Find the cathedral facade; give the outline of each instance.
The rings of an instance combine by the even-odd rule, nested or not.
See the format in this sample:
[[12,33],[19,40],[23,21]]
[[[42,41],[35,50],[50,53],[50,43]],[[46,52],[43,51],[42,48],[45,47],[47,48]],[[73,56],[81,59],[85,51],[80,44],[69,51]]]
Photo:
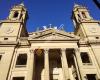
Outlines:
[[20,5],[15,5],[10,11],[9,15],[6,20],[1,20],[0,23],[0,80],[100,80],[100,21],[95,20],[91,17],[87,8],[79,5],[75,5],[72,12],[72,17],[71,17],[73,21],[75,29],[74,32],[67,32],[63,30],[59,30],[55,28],[45,28],[41,30],[34,32],[29,33],[26,29],[26,23],[28,16],[27,11],[23,4],[18,4]]

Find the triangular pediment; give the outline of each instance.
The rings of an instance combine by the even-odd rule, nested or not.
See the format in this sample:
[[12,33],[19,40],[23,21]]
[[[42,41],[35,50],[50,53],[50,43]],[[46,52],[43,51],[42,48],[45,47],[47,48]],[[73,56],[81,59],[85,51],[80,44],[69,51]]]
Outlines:
[[46,40],[72,40],[70,39],[74,40],[72,39],[77,39],[78,41],[79,37],[73,34],[74,33],[66,32],[61,30],[53,29],[47,29],[49,30],[37,31],[39,32],[34,32],[29,36],[33,39]]

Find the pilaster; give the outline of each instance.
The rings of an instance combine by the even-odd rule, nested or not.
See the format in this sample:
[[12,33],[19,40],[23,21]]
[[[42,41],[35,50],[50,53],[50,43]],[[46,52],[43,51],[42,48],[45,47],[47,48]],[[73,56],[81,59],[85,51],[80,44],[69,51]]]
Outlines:
[[73,56],[75,63],[77,73],[78,77],[79,80],[81,80],[80,74],[79,67],[77,63],[76,57],[73,53]]
[[28,80],[34,80],[34,64],[35,66],[34,61],[34,49],[32,50],[30,50],[30,55],[29,59],[30,57],[29,62],[29,75],[28,73],[29,77],[28,75]]
[[74,50],[76,58],[76,62],[77,62],[79,68],[80,76],[81,80],[84,80],[83,71],[82,73],[81,67],[82,63],[81,62],[80,56],[80,52],[78,48],[75,48]]

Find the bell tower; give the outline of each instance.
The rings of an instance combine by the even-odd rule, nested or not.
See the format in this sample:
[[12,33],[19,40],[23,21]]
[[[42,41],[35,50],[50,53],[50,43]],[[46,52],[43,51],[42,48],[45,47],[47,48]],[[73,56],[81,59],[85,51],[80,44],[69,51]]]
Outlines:
[[8,17],[8,20],[16,21],[20,21],[24,23],[25,25],[28,15],[27,17],[27,12],[25,8],[23,3],[22,3],[18,5],[15,5],[10,11],[10,13]]
[[97,40],[95,39],[100,37],[100,21],[95,20],[90,16],[89,12],[86,7],[84,7],[80,5],[75,4],[72,15],[72,19],[74,24],[75,30],[75,34],[79,36],[80,36],[81,39],[86,39],[91,41],[92,40]]
[[85,9],[87,8],[80,5],[76,4],[75,3],[72,15],[72,17],[74,24],[75,27],[79,27],[77,25],[83,21],[88,21],[93,19],[90,15],[87,9]]
[[16,41],[22,36],[27,36],[26,25],[26,23],[28,16],[26,8],[25,8],[23,3],[22,3],[18,5],[15,5],[10,11],[9,15],[6,20],[2,20],[0,24],[1,24],[0,27],[1,25],[0,32],[0,41]]

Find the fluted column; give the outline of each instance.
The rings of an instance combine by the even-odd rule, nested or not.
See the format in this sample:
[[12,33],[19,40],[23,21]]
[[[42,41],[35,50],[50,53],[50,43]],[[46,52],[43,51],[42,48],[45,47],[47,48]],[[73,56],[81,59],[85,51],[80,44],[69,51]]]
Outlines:
[[29,66],[28,70],[29,68],[28,79],[29,80],[33,80],[34,76],[34,65],[35,67],[34,60],[34,50],[30,50],[30,54],[29,61],[29,65],[27,66]]
[[44,61],[45,72],[44,75],[44,80],[50,80],[49,69],[49,56],[48,49],[45,49],[44,52],[44,56],[45,54],[44,58],[45,56]]
[[69,80],[70,79],[69,75],[69,71],[68,66],[66,55],[66,49],[62,48],[64,49],[61,49],[62,57],[62,65],[64,77],[64,80]]

